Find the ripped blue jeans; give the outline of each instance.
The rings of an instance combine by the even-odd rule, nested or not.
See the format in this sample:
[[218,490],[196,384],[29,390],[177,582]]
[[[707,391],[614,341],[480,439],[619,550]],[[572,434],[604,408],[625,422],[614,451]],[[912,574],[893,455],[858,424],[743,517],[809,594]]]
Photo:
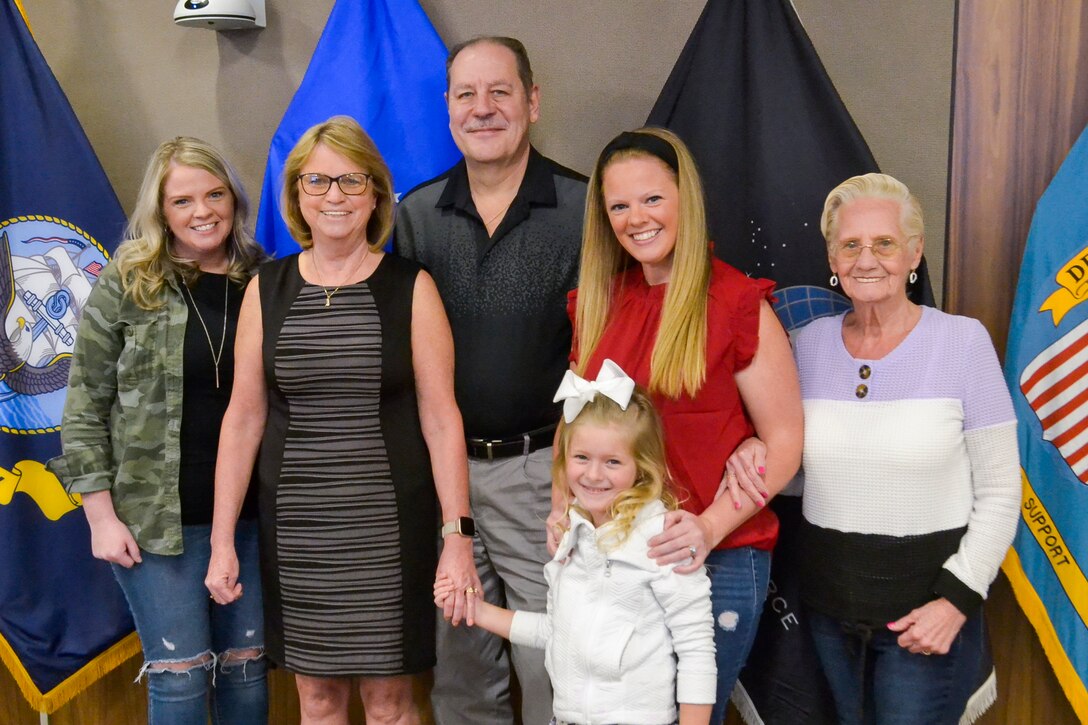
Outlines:
[[130,606],[143,649],[145,662],[139,677],[147,676],[149,700],[148,725],[206,725],[209,715],[214,725],[266,725],[268,702],[262,606],[256,522],[243,520],[238,523],[236,544],[244,593],[240,600],[226,606],[215,605],[204,585],[210,554],[210,525],[183,526],[183,555],[163,556],[141,551],[142,562],[129,569],[114,565],[113,570]]
[[728,702],[740,671],[744,665],[755,638],[769,584],[771,557],[770,552],[749,547],[711,551],[706,560],[707,571],[711,582],[712,611],[714,619],[717,673],[717,695],[710,722],[715,725],[723,722]]

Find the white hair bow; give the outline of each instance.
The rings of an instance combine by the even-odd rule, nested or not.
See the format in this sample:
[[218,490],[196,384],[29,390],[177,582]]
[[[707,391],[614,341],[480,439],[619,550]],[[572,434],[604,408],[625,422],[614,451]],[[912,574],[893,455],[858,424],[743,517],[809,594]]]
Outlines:
[[565,421],[569,424],[577,417],[585,405],[594,400],[598,392],[617,403],[622,409],[626,410],[635,387],[635,381],[631,378],[612,360],[605,358],[595,381],[585,380],[570,370],[567,370],[552,402],[564,401],[563,412]]

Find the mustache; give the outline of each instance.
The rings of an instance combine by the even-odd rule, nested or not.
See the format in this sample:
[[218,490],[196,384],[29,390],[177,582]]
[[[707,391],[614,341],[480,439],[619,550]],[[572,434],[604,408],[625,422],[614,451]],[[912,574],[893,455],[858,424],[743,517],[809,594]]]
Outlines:
[[489,121],[478,121],[470,123],[463,127],[465,132],[471,132],[483,130],[504,130],[507,128],[507,124],[503,123],[497,123]]

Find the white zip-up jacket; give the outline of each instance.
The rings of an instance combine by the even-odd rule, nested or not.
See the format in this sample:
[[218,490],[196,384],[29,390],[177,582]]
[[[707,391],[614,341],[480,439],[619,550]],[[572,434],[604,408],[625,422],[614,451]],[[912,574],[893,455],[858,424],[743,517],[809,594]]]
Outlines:
[[512,643],[546,649],[546,664],[554,689],[553,712],[558,719],[583,725],[622,723],[629,725],[663,725],[677,720],[677,703],[711,704],[715,701],[716,669],[709,580],[703,568],[686,576],[675,572],[673,566],[660,566],[647,556],[649,539],[663,530],[664,505],[656,500],[641,509],[630,537],[619,547],[606,553],[597,548],[595,527],[572,509],[571,527],[562,540],[555,556],[544,568],[548,584],[547,613],[515,612],[509,637]]

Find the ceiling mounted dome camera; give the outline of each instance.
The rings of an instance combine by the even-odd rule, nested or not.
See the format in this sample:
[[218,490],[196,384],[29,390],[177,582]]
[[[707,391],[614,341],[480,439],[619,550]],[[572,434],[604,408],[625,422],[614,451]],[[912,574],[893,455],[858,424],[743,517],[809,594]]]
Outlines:
[[220,31],[227,30],[253,29],[265,27],[265,0],[179,0],[175,7],[173,16],[175,24],[186,27],[202,28]]

